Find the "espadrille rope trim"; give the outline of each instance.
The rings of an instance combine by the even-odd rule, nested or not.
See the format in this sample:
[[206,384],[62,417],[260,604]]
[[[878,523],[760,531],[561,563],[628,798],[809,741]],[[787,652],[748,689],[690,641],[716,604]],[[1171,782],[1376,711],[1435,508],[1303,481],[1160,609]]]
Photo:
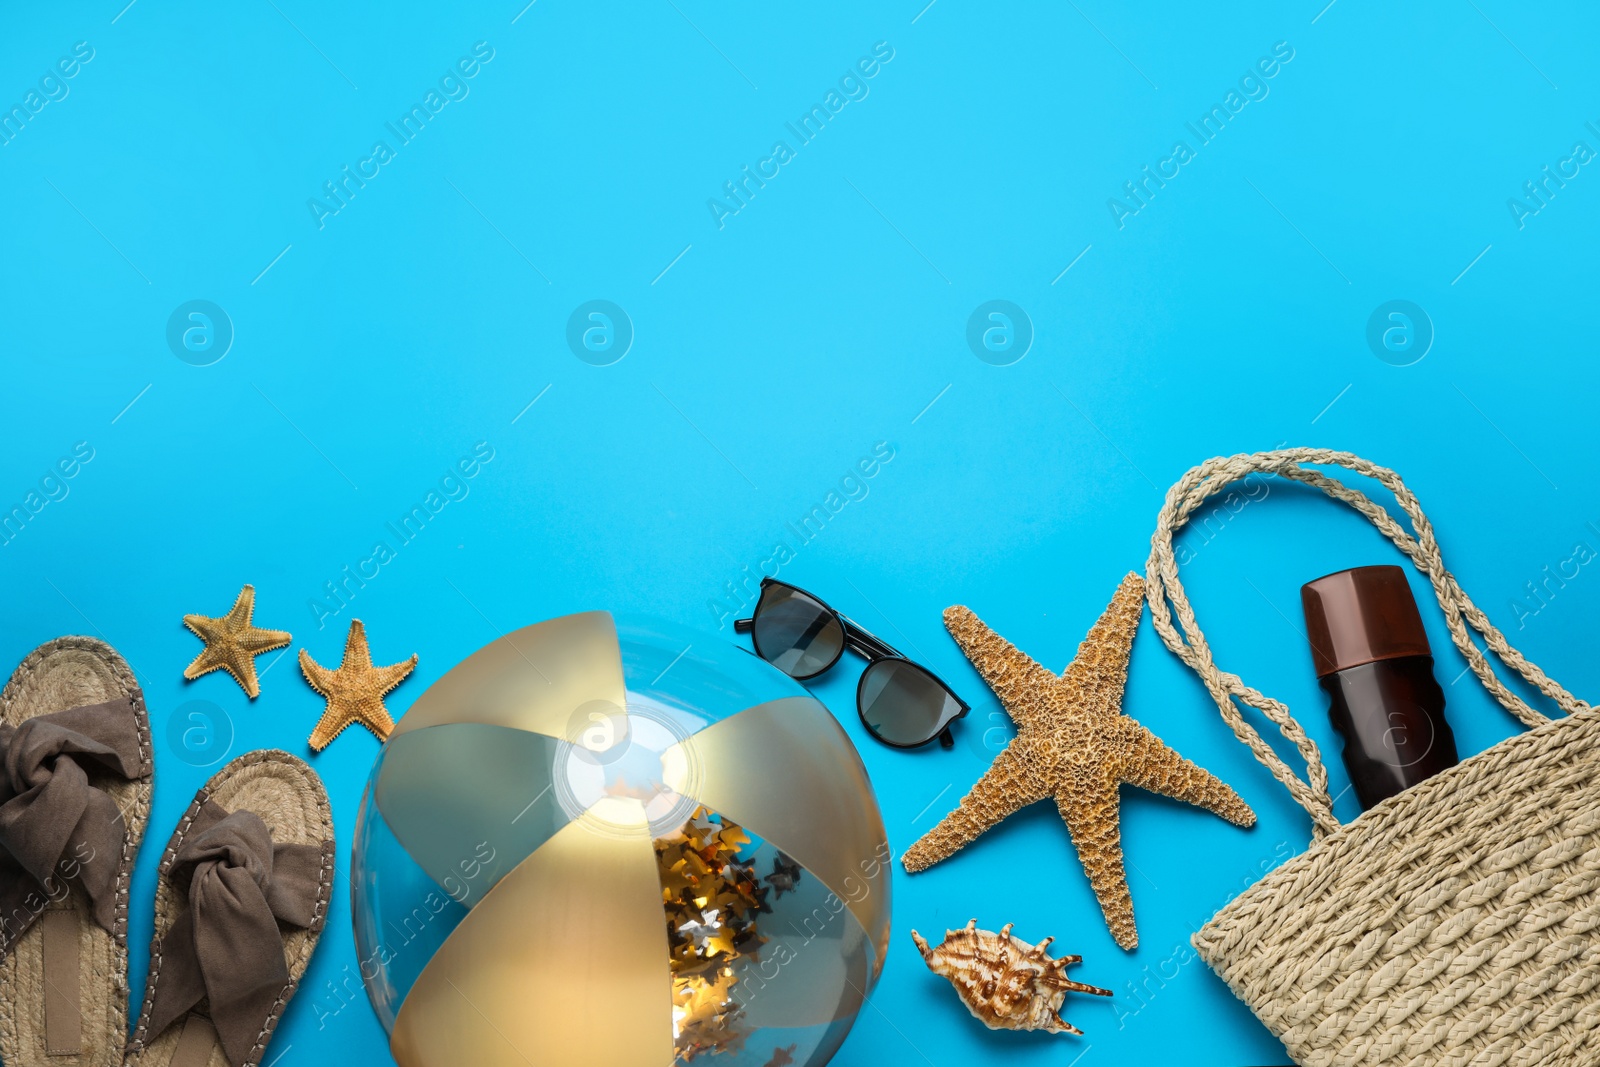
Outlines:
[[[1489,692],[1524,724],[1535,727],[1549,718],[1527,704],[1502,682],[1468,632],[1476,631],[1498,658],[1570,714],[1589,708],[1517,651],[1466,595],[1444,563],[1434,532],[1417,499],[1393,471],[1346,452],[1306,447],[1214,458],[1191,469],[1169,490],[1159,513],[1147,567],[1147,596],[1154,626],[1164,643],[1200,676],[1231,729],[1312,818],[1315,838],[1337,831],[1326,771],[1317,746],[1284,704],[1246,685],[1239,676],[1218,669],[1179,579],[1172,538],[1204,501],[1252,473],[1276,474],[1311,486],[1359,511],[1404,552],[1432,584],[1453,641]],[[1416,533],[1408,533],[1388,510],[1364,494],[1306,464],[1333,465],[1376,480],[1393,494]],[[1297,749],[1306,765],[1306,778],[1299,777],[1243,716],[1240,703],[1261,711]],[[1174,610],[1182,627],[1181,633],[1171,620]]]
[[[319,885],[312,926],[306,928],[313,932],[320,932],[325,922],[326,909],[331,897],[335,849],[333,840],[324,840],[322,848],[322,864],[319,874]],[[251,1052],[246,1067],[255,1067],[269,1042],[284,1009],[298,987],[299,978],[291,978],[276,1000]]]
[[[151,956],[145,997],[137,1027],[129,1045],[129,1051],[142,1051],[147,1045],[147,1024],[163,964],[162,946],[162,932],[158,930],[153,933],[150,952]],[[209,789],[202,787],[180,821],[163,855],[159,868],[158,879],[164,883],[175,857],[195,818],[210,796]]]
[[[122,812],[126,829],[118,875],[115,885],[116,908],[113,934],[120,950],[126,951],[131,873],[150,809],[150,798],[148,794],[136,798],[133,815],[139,820],[139,831],[134,831],[134,820],[127,811]],[[130,708],[135,717],[142,776],[153,779],[153,765],[152,742],[147,710],[141,691],[135,687],[130,698]]]

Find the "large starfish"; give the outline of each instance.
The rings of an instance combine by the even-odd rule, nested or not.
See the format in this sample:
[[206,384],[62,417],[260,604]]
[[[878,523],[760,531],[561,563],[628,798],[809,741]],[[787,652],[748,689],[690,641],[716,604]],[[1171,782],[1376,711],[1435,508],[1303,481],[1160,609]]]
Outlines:
[[184,669],[184,678],[193,680],[213,670],[226,670],[252,699],[259,695],[259,685],[253,661],[255,656],[286,645],[292,640],[291,633],[252,626],[254,592],[253,585],[245,584],[231,609],[223,616],[215,618],[196,614],[184,615],[183,623],[205,643],[204,650]]
[[1230,787],[1172,750],[1141,724],[1120,712],[1131,648],[1143,610],[1144,582],[1130,572],[1062,675],[1052,673],[997,635],[964,606],[950,607],[944,616],[948,630],[997,695],[1019,732],[955,810],[905,852],[902,863],[913,874],[949,857],[1006,816],[1035,801],[1054,798],[1116,942],[1127,950],[1137,946],[1137,934],[1120,842],[1119,787],[1125,782],[1202,807],[1240,826],[1253,826],[1256,815]]
[[322,751],[345,727],[357,722],[368,728],[382,741],[393,731],[394,723],[383,703],[383,696],[396,687],[417,666],[416,654],[396,665],[374,667],[362,622],[358,619],[352,621],[347,637],[345,651],[338,670],[330,670],[317,664],[305,649],[300,650],[299,661],[308,684],[327,699],[326,709],[310,737],[313,750]]

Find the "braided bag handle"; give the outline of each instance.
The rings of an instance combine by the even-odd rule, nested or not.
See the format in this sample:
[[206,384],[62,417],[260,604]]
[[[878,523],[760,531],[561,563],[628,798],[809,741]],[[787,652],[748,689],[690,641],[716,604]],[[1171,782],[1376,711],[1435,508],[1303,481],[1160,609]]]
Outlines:
[[[1533,728],[1549,718],[1517,697],[1497,676],[1485,654],[1472,642],[1469,630],[1477,632],[1502,661],[1570,714],[1588,707],[1519,653],[1468,597],[1445,566],[1432,527],[1417,500],[1395,472],[1350,453],[1324,449],[1296,448],[1213,458],[1191,469],[1169,490],[1159,514],[1146,573],[1147,594],[1154,625],[1166,645],[1200,676],[1232,731],[1312,817],[1315,838],[1337,831],[1326,771],[1317,746],[1284,704],[1246,685],[1240,677],[1217,667],[1180,581],[1172,544],[1173,536],[1206,500],[1253,473],[1274,474],[1310,485],[1358,510],[1405,553],[1431,582],[1454,643],[1488,691],[1519,720]],[[1416,533],[1408,533],[1388,510],[1359,491],[1308,465],[1338,466],[1376,481],[1392,492]],[[1306,778],[1299,777],[1244,717],[1240,703],[1261,711],[1297,749],[1306,765]],[[1173,611],[1183,630],[1174,626]]]

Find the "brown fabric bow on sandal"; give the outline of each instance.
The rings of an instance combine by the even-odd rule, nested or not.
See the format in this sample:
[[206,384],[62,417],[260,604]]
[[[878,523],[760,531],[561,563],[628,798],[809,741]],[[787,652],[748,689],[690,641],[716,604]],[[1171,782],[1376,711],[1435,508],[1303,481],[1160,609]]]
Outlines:
[[246,1067],[259,1062],[278,1020],[305,969],[325,921],[333,878],[333,829],[326,795],[314,771],[286,752],[252,752],[231,762],[197,795],[170,842],[162,863],[150,976],[142,1015],[130,1043],[126,1063],[132,1067]]
[[0,908],[0,953],[4,952],[44,914],[40,903],[60,895],[62,882],[77,879],[89,897],[95,922],[108,933],[116,934],[118,868],[113,858],[120,856],[127,827],[115,799],[89,782],[89,770],[131,781],[149,776],[151,767],[143,747],[133,700],[124,699],[36,716],[17,726],[0,722]]
[[106,1067],[119,1061],[127,1035],[127,910],[129,878],[150,809],[153,779],[153,754],[144,699],[128,663],[102,640],[70,635],[42,645],[24,659],[0,693],[0,1011],[0,1056],[6,1067]]
[[175,885],[187,887],[189,910],[180,915],[161,942],[162,981],[152,1000],[148,1026],[155,1033],[163,1030],[208,998],[211,1018],[229,1063],[244,1064],[289,977],[277,923],[308,929],[319,917],[317,908],[324,856],[318,845],[273,844],[269,829],[257,814],[247,811],[230,813],[214,802],[206,801],[190,825],[188,839],[177,852],[170,876]]

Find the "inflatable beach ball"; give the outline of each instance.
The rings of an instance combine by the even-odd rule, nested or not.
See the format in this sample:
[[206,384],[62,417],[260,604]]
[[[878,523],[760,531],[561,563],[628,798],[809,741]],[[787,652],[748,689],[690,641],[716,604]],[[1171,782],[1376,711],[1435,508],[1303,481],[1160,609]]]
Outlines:
[[376,761],[362,806],[353,861],[356,939],[362,976],[400,1067],[659,1066],[711,1056],[718,1067],[824,1064],[840,1045],[883,965],[889,928],[889,854],[883,824],[860,758],[831,714],[794,681],[750,653],[718,638],[657,623],[619,624],[606,612],[562,617],[511,633],[474,653],[429,688],[403,717]]

